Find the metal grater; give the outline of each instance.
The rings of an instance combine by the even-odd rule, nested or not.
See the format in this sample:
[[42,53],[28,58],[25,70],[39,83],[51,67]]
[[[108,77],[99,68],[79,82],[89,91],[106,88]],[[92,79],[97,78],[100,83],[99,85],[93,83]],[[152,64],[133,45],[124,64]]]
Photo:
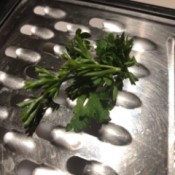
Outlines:
[[[0,111],[0,173],[3,175],[76,175],[171,175],[175,174],[174,161],[174,82],[175,34],[175,21],[168,19],[129,10],[80,1],[62,0],[52,0],[48,1],[40,0],[23,0],[0,28]],[[99,126],[95,126],[90,130],[81,133],[65,132],[64,127],[69,120],[72,114],[71,109],[72,102],[68,101],[64,95],[60,98],[54,100],[63,103],[59,110],[53,113],[48,110],[37,129],[35,134],[31,137],[26,136],[22,124],[18,118],[20,110],[17,106],[18,102],[36,95],[22,89],[25,80],[37,77],[33,69],[37,66],[41,66],[49,69],[55,71],[64,63],[60,58],[60,54],[65,50],[64,43],[74,35],[77,27],[92,34],[92,42],[98,39],[106,32],[112,32],[118,34],[124,32],[134,39],[134,44],[132,53],[136,58],[141,67],[131,67],[131,71],[135,73],[139,78],[139,82],[133,87],[126,79],[124,89],[119,94],[116,107],[111,112],[111,120],[109,124]]]

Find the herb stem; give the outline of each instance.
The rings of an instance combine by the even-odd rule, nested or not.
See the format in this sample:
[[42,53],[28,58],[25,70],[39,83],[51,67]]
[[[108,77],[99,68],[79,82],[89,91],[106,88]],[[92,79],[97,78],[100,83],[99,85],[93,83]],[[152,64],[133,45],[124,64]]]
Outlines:
[[93,65],[95,64],[80,64],[80,68],[82,68],[83,67],[88,69],[89,68],[105,68],[114,70],[116,72],[121,72],[121,68],[108,65],[100,64],[99,63],[97,64]]

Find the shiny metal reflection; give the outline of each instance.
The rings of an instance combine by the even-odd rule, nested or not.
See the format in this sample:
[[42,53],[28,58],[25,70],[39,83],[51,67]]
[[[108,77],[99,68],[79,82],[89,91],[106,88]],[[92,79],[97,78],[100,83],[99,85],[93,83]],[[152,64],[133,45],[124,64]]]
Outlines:
[[52,38],[54,37],[54,33],[49,29],[36,26],[27,24],[23,26],[22,26],[20,30],[21,33],[27,35],[33,35],[42,39],[43,39],[47,40]]
[[68,107],[72,108],[76,105],[77,101],[77,100],[78,99],[72,100],[69,98],[66,99],[68,106]]
[[140,64],[137,66],[132,66],[128,68],[129,71],[133,73],[136,77],[141,78],[146,77],[150,75],[150,70],[149,72],[148,67],[147,69],[144,65]]
[[5,54],[10,57],[13,58],[21,59],[22,60],[28,62],[34,63],[38,62],[41,58],[40,54],[34,51],[29,49],[25,49],[12,46],[10,47],[9,47],[5,50]]
[[126,91],[119,91],[118,93],[117,100],[116,104],[125,108],[129,109],[133,109],[141,106],[141,104],[142,104],[140,99],[134,94]]
[[84,174],[82,175],[117,175],[117,173],[111,168],[110,167],[100,163],[98,162],[92,161],[90,162],[86,165],[84,169]]
[[36,149],[36,145],[32,138],[30,138],[21,134],[20,134],[16,132],[7,132],[4,136],[3,141],[6,146],[11,150],[15,152],[26,154],[33,153]]
[[81,32],[86,32],[90,33],[90,29],[87,27],[83,25],[68,23],[70,22],[60,21],[56,23],[54,27],[55,27],[56,30],[64,32],[69,32],[70,35],[75,35],[76,30],[79,28],[83,31]]
[[25,84],[23,79],[16,77],[13,76],[6,73],[2,71],[0,71],[0,83],[1,83],[5,86],[9,88],[13,89],[17,90],[15,89],[20,89],[24,87],[24,83]]
[[52,169],[45,167],[37,167],[37,169],[36,167],[32,173],[32,175],[65,175],[63,172],[57,169]]
[[7,107],[1,106],[0,107],[0,121],[5,120],[7,119],[9,115],[9,111]]
[[40,54],[39,54],[36,52],[28,49],[18,48],[16,51],[16,53],[17,57],[18,57],[24,60],[24,61],[31,62],[35,63],[39,61],[41,58]]
[[170,175],[174,175],[175,169],[175,136],[174,138],[175,130],[175,92],[174,86],[175,84],[175,36],[170,36],[172,37],[169,37],[166,44],[168,56],[168,66],[169,70],[168,74],[169,84],[169,92],[168,101],[169,105],[168,114],[169,112],[168,121],[168,164],[168,174]]
[[44,43],[43,50],[43,51],[49,54],[54,55],[54,56],[59,58],[62,54],[67,52],[66,48],[65,47],[65,46],[59,44],[51,43],[46,43],[45,45]]
[[107,20],[103,22],[103,27],[104,31],[116,33],[120,33],[125,31],[125,29],[124,25],[118,22],[111,21],[107,21]]
[[132,50],[135,51],[140,52],[151,51],[156,49],[156,44],[151,41],[148,39],[137,37],[133,37],[134,41],[134,44]]
[[51,131],[51,135],[52,141],[56,144],[61,146],[67,149],[74,150],[80,149],[82,145],[81,134],[77,134],[73,132],[67,132],[63,129],[59,128],[56,128]]
[[34,9],[34,13],[41,16],[47,16],[53,18],[59,19],[62,18],[66,16],[66,12],[60,9],[54,8],[47,6],[36,6]]
[[100,139],[106,142],[108,142],[115,145],[126,145],[130,143],[131,143],[132,139],[131,135],[130,134],[127,130],[120,126],[113,123],[108,123],[110,124],[106,124],[102,125],[102,126],[99,131],[100,137]]
[[98,18],[92,18],[91,20],[90,18],[89,24],[93,27],[101,29],[107,32],[120,33],[125,31],[125,28],[123,24],[117,21],[112,21],[104,19]]
[[59,56],[66,52],[66,50],[64,46],[60,45],[56,44],[58,45],[54,45],[53,50],[56,56],[57,55]]

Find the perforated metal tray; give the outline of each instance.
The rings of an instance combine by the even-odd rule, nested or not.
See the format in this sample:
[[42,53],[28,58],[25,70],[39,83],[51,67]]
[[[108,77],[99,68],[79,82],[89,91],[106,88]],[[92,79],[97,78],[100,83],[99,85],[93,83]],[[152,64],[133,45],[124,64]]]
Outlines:
[[[0,28],[0,145],[0,173],[3,175],[42,175],[46,174],[53,175],[128,175],[171,175],[175,174],[174,163],[174,89],[175,27],[175,22],[171,20],[127,10],[78,1],[58,0],[52,0],[48,1],[40,0],[32,0],[28,1],[22,1],[13,13]],[[63,63],[59,56],[64,49],[64,44],[74,33],[77,28],[91,32],[92,36],[92,41],[98,39],[106,32],[113,32],[119,34],[123,32],[134,38],[133,54],[140,64],[140,68],[132,67],[131,69],[139,78],[139,82],[134,86],[130,85],[126,80],[125,84],[124,91],[120,92],[118,97],[116,106],[111,112],[111,123],[99,127],[95,127],[86,132],[79,133],[65,132],[64,127],[71,117],[71,103],[65,99],[64,95],[57,100],[64,103],[59,110],[53,113],[47,112],[44,117],[35,134],[31,137],[26,137],[22,124],[18,118],[20,110],[16,104],[22,100],[35,95],[22,89],[25,80],[37,77],[33,69],[37,66],[41,66],[56,71],[60,66]]]

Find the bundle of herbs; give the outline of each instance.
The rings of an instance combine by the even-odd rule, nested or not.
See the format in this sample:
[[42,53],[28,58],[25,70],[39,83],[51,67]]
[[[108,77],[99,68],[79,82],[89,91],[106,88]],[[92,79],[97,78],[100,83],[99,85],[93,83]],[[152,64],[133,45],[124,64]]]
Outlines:
[[19,103],[19,106],[23,108],[20,114],[20,118],[27,129],[28,134],[33,134],[46,110],[51,107],[54,110],[58,109],[59,105],[52,100],[61,93],[60,89],[63,83],[69,82],[69,86],[65,89],[67,97],[71,100],[76,100],[76,104],[73,110],[73,115],[66,127],[67,131],[72,131],[79,132],[91,126],[93,121],[94,122],[102,124],[110,121],[110,111],[116,104],[116,102],[118,91],[121,91],[124,85],[122,81],[128,78],[133,85],[137,80],[136,76],[129,72],[128,67],[137,65],[136,58],[129,56],[133,45],[133,40],[128,38],[124,33],[121,35],[109,34],[105,34],[103,38],[96,41],[95,57],[91,52],[92,48],[91,42],[89,40],[91,35],[78,29],[73,39],[68,42],[66,46],[67,51],[61,55],[61,59],[65,59],[65,63],[56,73],[45,69],[46,68],[36,68],[36,72],[38,73],[38,79],[26,81],[25,88],[33,90],[40,90],[41,94],[37,97]]

